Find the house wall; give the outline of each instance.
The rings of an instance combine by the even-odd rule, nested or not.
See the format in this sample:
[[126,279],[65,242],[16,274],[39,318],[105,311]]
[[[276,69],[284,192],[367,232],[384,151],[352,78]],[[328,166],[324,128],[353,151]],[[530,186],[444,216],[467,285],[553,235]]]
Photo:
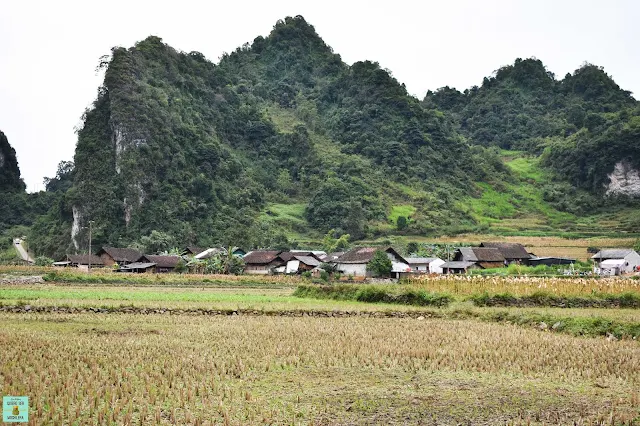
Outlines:
[[634,272],[636,271],[638,266],[640,266],[640,256],[637,252],[633,251],[625,257],[625,260],[628,264],[625,268],[623,272],[628,273]]
[[425,263],[426,264],[413,264],[411,265],[412,271],[417,272],[429,272],[429,265]]
[[244,272],[248,274],[264,275],[268,275],[270,272],[270,265],[256,265],[248,264],[250,265],[246,265],[245,270]]
[[367,276],[366,264],[362,263],[363,264],[351,264],[337,263],[336,269],[345,275],[362,276]]
[[443,274],[443,270],[441,266],[445,263],[445,261],[440,259],[439,259],[432,261],[429,265],[429,272],[435,274]]

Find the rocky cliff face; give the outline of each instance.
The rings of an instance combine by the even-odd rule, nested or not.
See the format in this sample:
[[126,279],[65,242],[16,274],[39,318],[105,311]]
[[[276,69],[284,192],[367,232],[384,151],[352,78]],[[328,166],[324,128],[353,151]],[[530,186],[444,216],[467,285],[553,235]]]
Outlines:
[[606,192],[607,195],[622,195],[634,197],[640,197],[640,170],[635,169],[628,161],[624,160],[617,163],[612,173],[608,175],[609,181]]

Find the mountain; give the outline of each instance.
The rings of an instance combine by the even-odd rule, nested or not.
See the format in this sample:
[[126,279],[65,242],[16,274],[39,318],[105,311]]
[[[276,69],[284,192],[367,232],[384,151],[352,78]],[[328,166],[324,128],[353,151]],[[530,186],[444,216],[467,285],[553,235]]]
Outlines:
[[300,15],[279,20],[267,37],[260,36],[213,63],[198,52],[179,52],[154,35],[128,48],[116,47],[100,65],[106,75],[93,105],[84,113],[73,162],[61,162],[56,177],[45,180],[47,190],[32,201],[49,209],[23,223],[31,226],[31,246],[57,259],[67,253],[88,251],[88,230],[91,225],[93,246],[172,247],[193,244],[208,246],[219,244],[277,248],[316,243],[326,234],[349,234],[352,240],[385,239],[395,235],[452,235],[463,232],[600,234],[637,229],[640,219],[633,192],[638,161],[638,103],[599,68],[588,64],[559,81],[536,59],[519,60],[485,79],[482,85],[462,92],[447,87],[430,93],[421,101],[408,94],[404,85],[373,61],[345,64]]
[[471,88],[463,93],[447,87],[428,93],[424,100],[425,105],[448,113],[455,125],[471,143],[513,150],[521,150],[534,155],[542,154],[542,165],[555,174],[555,180],[567,182],[576,188],[584,189],[595,195],[613,194],[640,197],[640,105],[628,91],[622,90],[602,68],[587,63],[559,81],[538,59],[517,59],[514,64],[500,68],[493,77],[485,78],[481,86]]
[[26,187],[21,178],[20,172],[14,148],[10,145],[8,140],[4,133],[0,130],[0,193],[15,192],[24,192]]
[[[271,246],[298,234],[350,233],[354,239],[373,236],[387,226],[394,206],[413,204],[410,225],[416,231],[473,224],[473,220],[456,202],[456,194],[465,194],[473,181],[498,179],[507,172],[497,156],[482,147],[470,147],[440,112],[424,108],[398,81],[376,63],[365,61],[348,66],[324,43],[311,26],[300,16],[279,21],[267,38],[259,37],[213,64],[197,52],[179,52],[152,36],[129,48],[113,48],[110,60],[103,63],[105,78],[95,103],[85,114],[76,149],[72,184],[57,208],[56,217],[68,217],[52,233],[71,231],[69,235],[54,235],[41,226],[47,240],[72,238],[76,251],[86,246],[88,222],[93,221],[93,239],[97,244],[140,245],[142,237],[161,236],[173,244],[242,244],[250,247]],[[283,225],[273,212],[283,205],[296,206],[295,219]]]

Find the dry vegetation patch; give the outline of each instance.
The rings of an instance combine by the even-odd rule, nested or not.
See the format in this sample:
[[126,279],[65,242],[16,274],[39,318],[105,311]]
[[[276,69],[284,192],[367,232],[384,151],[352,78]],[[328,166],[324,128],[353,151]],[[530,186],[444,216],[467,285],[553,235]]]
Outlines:
[[560,423],[609,421],[612,414],[617,421],[628,422],[639,415],[640,403],[636,393],[640,382],[640,345],[634,341],[575,338],[511,326],[468,321],[355,318],[217,317],[69,314],[0,314],[0,371],[3,395],[30,395],[32,424],[397,424],[435,422],[439,424],[474,423]]

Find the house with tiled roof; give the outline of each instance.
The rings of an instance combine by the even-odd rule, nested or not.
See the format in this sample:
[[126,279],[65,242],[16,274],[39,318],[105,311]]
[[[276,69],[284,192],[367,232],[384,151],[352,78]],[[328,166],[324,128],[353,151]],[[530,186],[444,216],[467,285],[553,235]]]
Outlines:
[[504,267],[506,263],[506,260],[503,254],[496,248],[480,247],[461,247],[455,251],[453,261],[458,262],[470,262],[483,269]]
[[136,262],[144,255],[137,250],[128,248],[123,248],[103,247],[96,253],[102,260],[104,265],[110,267],[117,263],[120,267],[128,264]]
[[522,244],[507,242],[482,242],[480,245],[481,248],[493,248],[498,249],[505,259],[508,264],[515,263],[527,265],[532,256],[531,255]]
[[154,264],[153,268],[153,272],[160,273],[172,272],[178,264],[182,259],[180,256],[172,255],[143,255],[138,261],[138,263],[150,263]]
[[270,274],[274,268],[280,267],[286,265],[286,261],[279,257],[281,251],[265,250],[255,250],[247,253],[243,258],[245,265],[245,273],[250,274],[258,274],[263,275]]
[[603,249],[591,257],[594,262],[594,272],[605,275],[617,275],[634,272],[640,270],[640,255],[634,249]]
[[341,256],[335,261],[336,265],[336,270],[345,275],[358,276],[370,276],[370,272],[367,267],[368,263],[372,260],[376,251],[380,250],[384,251],[392,262],[392,272],[396,277],[400,274],[410,272],[411,269],[407,262],[396,250],[391,247],[386,248],[374,247],[362,247],[352,249]]

